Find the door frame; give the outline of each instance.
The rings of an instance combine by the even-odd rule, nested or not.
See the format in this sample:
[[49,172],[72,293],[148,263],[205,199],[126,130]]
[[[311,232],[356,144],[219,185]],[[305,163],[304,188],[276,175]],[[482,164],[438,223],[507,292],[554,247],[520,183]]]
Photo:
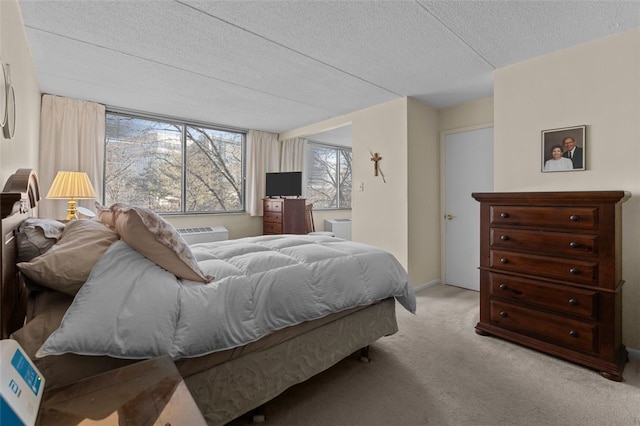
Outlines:
[[[445,203],[446,197],[446,172],[445,167],[446,163],[445,156],[445,141],[447,135],[494,127],[494,149],[495,147],[495,130],[494,121],[477,124],[440,131],[440,217],[440,283],[447,285],[445,280],[446,270],[446,234],[445,227],[446,225],[444,217],[446,213],[446,207]],[[495,150],[494,157],[495,159]]]

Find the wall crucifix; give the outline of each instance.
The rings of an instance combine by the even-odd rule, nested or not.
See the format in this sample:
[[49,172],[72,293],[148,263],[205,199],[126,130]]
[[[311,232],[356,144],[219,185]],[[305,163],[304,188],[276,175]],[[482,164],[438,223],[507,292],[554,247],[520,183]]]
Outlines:
[[382,170],[379,165],[379,161],[383,159],[382,158],[377,152],[372,154],[370,150],[371,157],[370,160],[374,162],[374,176],[378,176],[379,175],[379,173],[382,178],[384,183],[386,183],[386,181],[383,173]]

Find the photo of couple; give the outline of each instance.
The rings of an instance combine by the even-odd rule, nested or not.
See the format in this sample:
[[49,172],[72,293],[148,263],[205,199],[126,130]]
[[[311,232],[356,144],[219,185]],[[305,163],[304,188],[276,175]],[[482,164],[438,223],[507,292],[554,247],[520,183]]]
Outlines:
[[585,170],[585,130],[586,126],[578,126],[576,127],[550,130],[542,132],[543,143],[542,164],[542,172],[564,171]]

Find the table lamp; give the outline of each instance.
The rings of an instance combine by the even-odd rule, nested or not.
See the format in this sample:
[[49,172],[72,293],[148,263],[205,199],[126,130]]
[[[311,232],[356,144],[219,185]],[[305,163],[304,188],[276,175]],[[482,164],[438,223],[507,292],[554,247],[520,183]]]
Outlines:
[[46,199],[68,199],[68,213],[66,219],[69,220],[76,218],[76,199],[92,199],[96,198],[95,192],[87,174],[82,172],[59,171],[56,176],[47,195]]

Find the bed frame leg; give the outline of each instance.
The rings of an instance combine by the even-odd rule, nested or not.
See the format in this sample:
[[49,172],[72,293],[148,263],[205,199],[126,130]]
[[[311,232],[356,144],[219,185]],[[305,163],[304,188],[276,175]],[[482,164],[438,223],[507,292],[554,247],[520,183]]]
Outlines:
[[266,420],[265,411],[265,407],[266,406],[262,405],[253,410],[252,413],[252,423],[264,423]]
[[369,363],[370,361],[369,350],[369,346],[364,346],[366,347],[361,348],[360,353],[360,361],[365,363]]

